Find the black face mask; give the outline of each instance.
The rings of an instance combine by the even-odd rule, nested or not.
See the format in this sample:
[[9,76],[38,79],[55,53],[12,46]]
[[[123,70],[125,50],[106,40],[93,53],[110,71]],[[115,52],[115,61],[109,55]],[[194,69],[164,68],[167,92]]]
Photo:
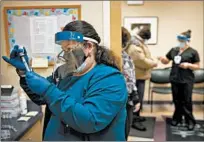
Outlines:
[[74,58],[75,58],[77,63],[76,65],[76,69],[77,68],[81,65],[83,64],[87,57],[86,56],[84,52],[82,52],[84,51],[79,48],[78,48],[72,51],[72,55],[74,55],[73,59]]

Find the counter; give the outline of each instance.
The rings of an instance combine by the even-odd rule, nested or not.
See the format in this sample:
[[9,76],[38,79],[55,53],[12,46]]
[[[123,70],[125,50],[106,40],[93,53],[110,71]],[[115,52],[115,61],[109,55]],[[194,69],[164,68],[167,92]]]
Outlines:
[[38,113],[36,116],[32,116],[27,122],[21,121],[17,121],[17,119],[21,117],[22,116],[20,116],[16,118],[6,119],[2,119],[1,117],[1,126],[3,125],[7,125],[9,124],[13,126],[17,130],[16,132],[10,129],[9,128],[10,133],[10,137],[11,138],[7,139],[1,141],[20,141],[24,140],[29,141],[42,141],[42,121],[43,115],[42,111],[41,106],[39,106],[35,104],[31,101],[29,101],[27,102],[28,106],[28,112],[31,111],[38,111]]

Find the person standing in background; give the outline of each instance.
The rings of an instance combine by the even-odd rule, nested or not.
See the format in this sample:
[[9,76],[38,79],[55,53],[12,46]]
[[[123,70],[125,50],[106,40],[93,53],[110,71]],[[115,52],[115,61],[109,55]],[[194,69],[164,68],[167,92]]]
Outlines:
[[193,130],[196,122],[194,116],[193,117],[192,98],[192,93],[194,81],[194,77],[193,70],[199,69],[200,65],[199,64],[200,61],[199,56],[197,51],[189,46],[189,44],[191,36],[191,30],[182,33],[178,36],[177,37],[179,44],[177,47],[173,48],[167,53],[166,57],[159,57],[160,61],[164,64],[168,64],[171,60],[173,61],[172,65],[172,69],[170,75],[171,86],[172,90],[173,100],[175,107],[175,109],[172,120],[171,125],[176,126],[182,121],[182,116],[184,116],[186,121],[187,127],[189,130]]
[[130,32],[129,34],[128,30],[123,27],[122,28],[122,61],[123,59],[122,71],[124,75],[126,83],[128,94],[128,101],[126,106],[127,114],[125,130],[126,134],[126,141],[127,139],[130,131],[131,125],[132,127],[133,115],[133,111],[135,111],[135,112],[139,110],[140,106],[139,100],[139,96],[137,92],[136,82],[135,75],[135,70],[134,63],[130,56],[126,53],[126,49],[128,48],[131,37]]
[[150,79],[151,75],[151,69],[157,66],[157,61],[151,57],[150,51],[149,50],[147,46],[147,41],[151,38],[151,34],[150,30],[148,26],[144,26],[138,33],[137,35],[134,35],[134,37],[132,40],[130,45],[126,51],[130,56],[133,60],[135,66],[136,78],[136,86],[138,90],[139,97],[141,105],[140,110],[136,112],[134,112],[133,127],[134,128],[141,131],[145,131],[146,129],[141,122],[146,120],[145,119],[145,118],[140,116],[140,111],[142,107],[143,97],[144,96],[145,82],[146,80]]

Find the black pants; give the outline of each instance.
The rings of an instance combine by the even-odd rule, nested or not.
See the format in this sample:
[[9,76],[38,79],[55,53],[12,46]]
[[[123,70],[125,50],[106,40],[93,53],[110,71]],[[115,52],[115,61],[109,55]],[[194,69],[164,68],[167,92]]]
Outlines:
[[127,114],[125,128],[125,135],[127,141],[127,139],[129,134],[133,119],[133,106],[132,106],[128,104],[126,106]]
[[171,83],[172,88],[173,100],[173,101],[175,105],[175,110],[173,116],[173,120],[180,122],[181,122],[182,118],[182,116],[184,116],[187,123],[187,125],[190,121],[195,124],[195,119],[192,112],[193,112],[192,103],[192,95],[193,83],[187,83],[183,84],[177,83]]
[[140,116],[140,112],[142,108],[143,102],[144,93],[145,87],[145,80],[136,80],[136,86],[138,91],[139,99],[141,105],[139,111],[134,113],[134,115]]

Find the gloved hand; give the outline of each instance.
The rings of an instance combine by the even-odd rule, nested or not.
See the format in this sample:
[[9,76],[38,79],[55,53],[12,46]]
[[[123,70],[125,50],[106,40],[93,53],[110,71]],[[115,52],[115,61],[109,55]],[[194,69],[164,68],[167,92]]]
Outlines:
[[40,95],[44,94],[48,88],[51,84],[47,79],[33,72],[26,72],[26,82],[29,88],[30,88],[33,93]]
[[4,56],[1,57],[5,60],[3,61],[5,61],[10,64],[16,68],[20,70],[26,70],[26,69],[19,55],[19,53],[24,52],[25,55],[24,56],[25,59],[28,64],[29,57],[28,59],[27,53],[24,47],[22,48],[24,49],[20,49],[18,45],[15,45],[13,49],[10,54],[10,60],[8,57]]

